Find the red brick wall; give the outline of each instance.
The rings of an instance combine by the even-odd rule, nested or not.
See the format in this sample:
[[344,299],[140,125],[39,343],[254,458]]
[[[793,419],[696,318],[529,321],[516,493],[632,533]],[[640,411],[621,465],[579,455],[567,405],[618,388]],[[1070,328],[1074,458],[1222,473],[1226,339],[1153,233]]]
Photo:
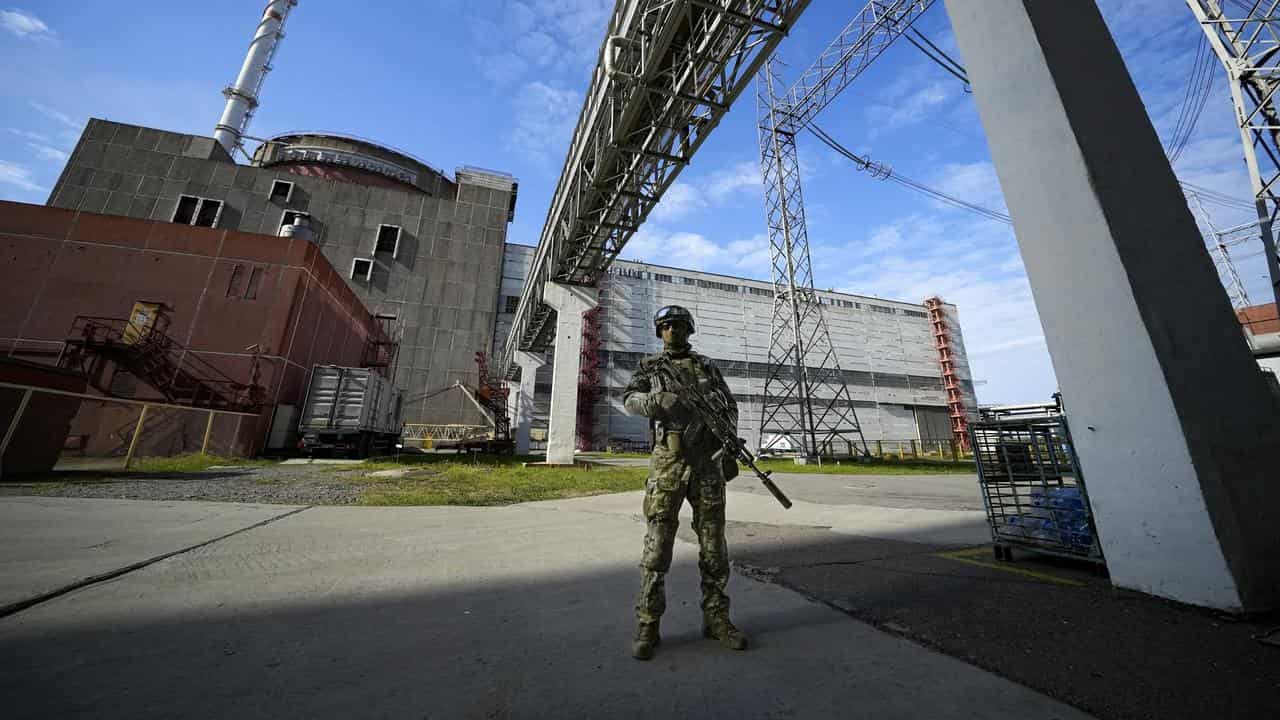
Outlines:
[[[77,315],[127,318],[135,301],[164,302],[171,307],[168,333],[195,354],[235,380],[250,380],[252,354],[245,349],[256,344],[261,348],[260,377],[269,405],[300,403],[309,369],[316,364],[359,365],[369,334],[381,332],[368,311],[315,246],[305,240],[195,227],[0,201],[0,353],[52,365]],[[255,425],[250,451],[260,448],[272,415],[269,408]]]

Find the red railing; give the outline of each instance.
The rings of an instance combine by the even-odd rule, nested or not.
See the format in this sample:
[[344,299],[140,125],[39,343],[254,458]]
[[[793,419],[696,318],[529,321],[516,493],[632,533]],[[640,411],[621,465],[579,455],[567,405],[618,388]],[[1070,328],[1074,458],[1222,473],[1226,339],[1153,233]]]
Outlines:
[[[80,316],[74,320],[59,366],[85,372],[97,389],[107,395],[113,395],[110,385],[101,382],[105,363],[109,362],[156,390],[167,402],[195,408],[255,412],[262,406],[262,390],[255,382],[245,383],[233,379],[174,340],[163,332],[164,323],[142,327],[124,318]],[[257,377],[255,355],[252,376]]]
[[600,317],[603,308],[598,305],[583,314],[583,337],[580,361],[576,432],[576,446],[578,450],[586,451],[595,449],[594,442],[595,407],[600,388],[599,353],[601,342]]

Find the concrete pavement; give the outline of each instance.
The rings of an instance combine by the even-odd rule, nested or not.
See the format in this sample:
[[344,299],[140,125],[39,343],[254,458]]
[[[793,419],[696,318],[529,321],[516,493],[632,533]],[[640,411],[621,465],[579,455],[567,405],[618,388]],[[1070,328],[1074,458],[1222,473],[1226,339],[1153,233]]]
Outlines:
[[[655,661],[640,664],[627,656],[642,526],[626,514],[584,505],[542,504],[504,508],[312,508],[0,619],[0,700],[8,717],[88,716],[393,717],[987,717],[1082,718],[1086,715],[1017,684],[878,630],[781,587],[734,577],[730,588],[738,623],[753,635],[755,649],[733,654],[699,637],[696,550],[682,541],[675,550],[663,644]],[[68,531],[91,540],[95,523],[126,527],[146,546],[153,527],[192,525],[191,514],[225,518],[228,506],[211,503],[149,503],[141,523],[137,509],[110,500],[33,501],[0,499],[0,517],[25,515],[25,530],[54,538],[69,516],[84,527]],[[31,543],[15,543],[19,530],[7,523],[0,527],[0,557],[8,568],[52,566],[81,551],[80,540],[38,554]],[[737,492],[730,500],[731,514],[753,512],[751,494]]]
[[221,536],[290,511],[289,506],[218,503],[64,499],[29,497],[12,497],[0,502],[0,606],[5,606],[82,580]]

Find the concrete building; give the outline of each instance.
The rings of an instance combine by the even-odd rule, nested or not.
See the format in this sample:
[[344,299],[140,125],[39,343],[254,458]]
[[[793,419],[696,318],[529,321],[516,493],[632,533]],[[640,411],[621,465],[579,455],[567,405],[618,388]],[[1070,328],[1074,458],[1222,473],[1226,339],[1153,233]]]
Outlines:
[[[84,401],[60,428],[44,427],[12,452],[48,439],[59,450],[70,433],[75,451],[90,456],[119,456],[129,444],[142,403],[155,403],[137,451],[141,455],[165,455],[200,450],[206,429],[211,430],[211,447],[218,452],[253,455],[269,444],[289,448],[295,408],[301,403],[314,364],[359,365],[385,336],[383,328],[321,252],[305,240],[0,201],[0,247],[6,259],[0,282],[0,353],[16,362],[45,367],[68,366],[68,342],[88,335],[88,322],[109,332],[135,319],[139,304],[164,309],[167,342],[146,356],[146,366],[95,365],[73,390],[83,393],[86,383],[129,402]],[[197,373],[202,381],[259,385],[262,405],[257,415],[219,415],[209,429],[207,412],[176,407],[150,383]],[[10,387],[0,389],[0,421],[6,429],[23,391]],[[49,411],[36,409],[18,425],[20,437]],[[27,467],[6,454],[4,467]],[[73,389],[43,380],[36,384],[58,390]]]
[[[771,283],[698,271],[618,260],[600,286],[599,341],[597,355],[600,388],[592,415],[591,444],[599,448],[608,444],[649,443],[647,419],[625,414],[621,396],[640,358],[662,347],[653,332],[652,317],[659,307],[675,303],[691,309],[696,321],[695,350],[715,360],[739,403],[739,435],[757,443],[771,326],[773,292]],[[922,305],[833,292],[820,292],[831,337],[866,439],[947,441],[951,436],[942,372],[929,318]],[[505,255],[496,335],[499,345],[505,339],[536,248],[508,243]],[[955,306],[944,306],[952,336],[952,349],[966,407],[976,408],[972,379]],[[545,433],[551,388],[551,363],[539,369],[535,387],[533,428],[535,441]]]
[[482,416],[456,391],[425,399],[426,394],[457,381],[476,383],[475,351],[491,346],[506,229],[515,211],[517,184],[509,175],[471,168],[458,168],[452,178],[409,154],[357,138],[330,133],[293,133],[272,138],[255,151],[252,164],[239,166],[216,140],[91,118],[50,196],[49,205],[67,209],[269,235],[291,234],[312,240],[372,314],[393,320],[400,344],[396,381],[406,394],[405,422],[481,424]]
[[[288,133],[258,146],[249,165],[236,164],[218,141],[92,118],[51,193],[49,205],[68,209],[267,235],[284,235],[313,242],[369,311],[390,323],[401,343],[396,372],[397,385],[405,391],[405,422],[483,424],[473,405],[457,392],[424,397],[457,381],[476,383],[475,352],[503,343],[531,260],[532,247],[505,243],[518,188],[509,175],[468,168],[458,169],[452,178],[411,155],[358,138],[330,133]],[[772,313],[772,289],[769,283],[620,260],[601,286],[599,388],[592,418],[591,445],[602,446],[613,440],[647,443],[647,423],[622,411],[621,394],[638,359],[659,347],[650,327],[653,312],[666,303],[690,306],[698,320],[697,348],[718,361],[742,405],[741,432],[756,441]],[[947,440],[951,432],[940,364],[924,306],[835,293],[822,293],[833,341],[867,440]],[[946,306],[961,387],[968,408],[976,405],[955,307]],[[539,370],[535,437],[546,427],[551,366]]]

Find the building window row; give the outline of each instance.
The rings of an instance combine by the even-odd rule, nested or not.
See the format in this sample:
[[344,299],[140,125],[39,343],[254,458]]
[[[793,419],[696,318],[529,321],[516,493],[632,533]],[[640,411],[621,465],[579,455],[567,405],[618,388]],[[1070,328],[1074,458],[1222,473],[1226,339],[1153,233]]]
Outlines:
[[[944,386],[940,377],[905,374],[872,372],[842,369],[841,376],[846,384],[904,389],[941,391]],[[714,363],[724,376],[749,379],[765,379],[769,374],[770,368],[767,363],[751,361],[715,359]],[[620,369],[634,369],[647,354],[643,353],[605,350],[598,353],[599,364]],[[816,366],[808,369],[812,378],[826,372]],[[972,391],[971,386],[967,386],[968,391]]]
[[[615,266],[608,271],[615,276],[636,279],[651,279],[657,282],[676,284],[695,285],[701,288],[712,289],[732,293],[746,293],[762,297],[774,297],[773,289],[754,286],[741,286],[730,283],[659,273],[647,273],[634,269]],[[864,304],[853,301],[823,296],[818,296],[819,304],[852,309],[861,309]],[[889,306],[867,304],[866,307],[872,311],[887,314],[894,314],[900,311]],[[927,313],[909,310],[900,310],[903,314],[913,317],[928,318]]]
[[[218,225],[225,203],[221,200],[180,194],[170,221],[179,224],[214,228]],[[392,259],[397,259],[402,231],[400,225],[380,224],[376,233],[372,255],[381,253],[390,255]],[[309,212],[297,210],[283,210],[275,234],[280,235],[286,226],[310,224],[311,216]],[[278,203],[287,203],[292,197],[294,182],[274,180],[268,199]],[[360,264],[362,271],[370,267],[374,258],[370,257],[368,265]],[[352,278],[362,274],[353,270]]]

